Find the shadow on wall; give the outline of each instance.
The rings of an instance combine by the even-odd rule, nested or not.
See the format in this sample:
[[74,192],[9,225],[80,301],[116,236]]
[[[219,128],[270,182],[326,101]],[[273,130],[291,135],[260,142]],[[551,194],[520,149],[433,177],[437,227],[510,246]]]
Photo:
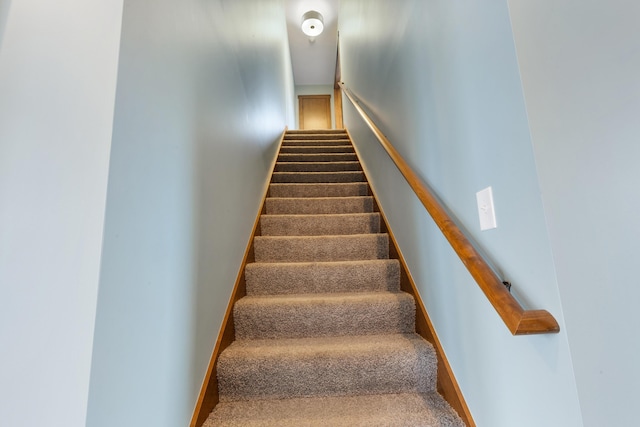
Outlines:
[[6,27],[7,20],[11,6],[11,0],[5,0],[0,3],[0,52],[3,44],[4,34]]
[[[194,274],[191,307],[192,325],[190,329],[191,341],[196,347],[208,342],[215,345],[219,324],[212,325],[211,313],[225,313],[238,271],[257,211],[264,182],[256,179],[250,171],[262,171],[267,174],[283,129],[273,127],[272,131],[273,137],[267,142],[259,129],[248,126],[244,133],[224,127],[219,120],[212,121],[210,117],[221,113],[215,111],[211,100],[226,99],[225,107],[236,112],[245,101],[243,97],[233,92],[234,85],[227,85],[211,91],[199,91],[196,128],[199,133],[196,137],[193,162],[195,166],[193,173],[194,193],[193,225],[197,231],[193,243]],[[203,366],[207,367],[212,352],[194,351],[191,356],[190,388],[200,390],[204,377]],[[258,93],[265,88],[243,85],[248,93]],[[241,73],[236,76],[241,80],[256,81]],[[265,48],[265,54],[277,57],[277,52]],[[245,218],[245,222],[238,222],[239,217]],[[230,122],[234,118],[226,117]],[[272,111],[277,110],[274,104]]]
[[[233,53],[233,60],[220,62],[215,54],[199,66],[199,81],[207,81],[211,75],[218,76],[217,82],[198,89],[195,102],[193,165],[193,222],[196,233],[193,237],[193,273],[190,307],[191,324],[188,330],[192,349],[188,390],[200,390],[218,333],[218,329],[227,306],[261,200],[264,185],[291,107],[287,102],[287,95],[293,92],[293,82],[287,87],[282,57],[288,56],[288,50],[278,42],[282,39],[272,32],[249,43],[238,38],[228,38],[234,46],[221,46],[219,55]],[[223,14],[218,14],[216,30],[228,35],[241,26],[233,23],[244,17],[242,5],[225,6]],[[262,10],[264,16],[272,15],[272,22],[278,22],[272,7],[253,4],[253,10]]]

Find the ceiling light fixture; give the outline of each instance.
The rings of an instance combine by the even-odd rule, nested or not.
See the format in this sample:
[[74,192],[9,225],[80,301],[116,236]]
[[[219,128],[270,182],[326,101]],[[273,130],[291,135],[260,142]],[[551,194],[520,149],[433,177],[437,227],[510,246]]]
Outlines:
[[312,10],[305,13],[302,18],[302,29],[303,33],[310,37],[316,37],[322,33],[324,28],[322,15],[318,12]]

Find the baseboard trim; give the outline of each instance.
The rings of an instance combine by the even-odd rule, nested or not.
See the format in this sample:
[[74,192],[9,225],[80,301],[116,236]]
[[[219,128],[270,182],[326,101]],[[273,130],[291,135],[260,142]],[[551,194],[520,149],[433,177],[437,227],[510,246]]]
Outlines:
[[387,220],[385,213],[379,204],[377,196],[369,178],[369,173],[361,158],[360,153],[347,129],[347,131],[369,186],[369,190],[374,200],[374,209],[381,214],[381,232],[388,233],[390,242],[389,253],[390,258],[399,260],[401,267],[401,290],[412,295],[416,302],[416,332],[434,346],[437,356],[438,363],[437,380],[437,390],[459,415],[468,427],[477,427],[464,398],[442,346],[418,291],[417,287],[411,275],[403,255]]
[[274,157],[270,166],[270,172],[264,186],[263,195],[252,230],[234,286],[211,358],[191,420],[190,427],[201,427],[219,400],[216,364],[219,356],[235,339],[235,331],[233,317],[233,307],[238,300],[246,295],[245,268],[247,264],[255,260],[253,243],[254,237],[260,235],[260,218],[265,209],[265,201],[268,196],[270,183],[275,166],[287,129],[286,127],[280,138]]

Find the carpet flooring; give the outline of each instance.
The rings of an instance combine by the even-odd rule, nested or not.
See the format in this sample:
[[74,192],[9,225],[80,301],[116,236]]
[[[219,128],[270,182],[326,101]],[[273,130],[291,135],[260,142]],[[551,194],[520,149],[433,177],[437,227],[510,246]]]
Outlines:
[[254,238],[255,262],[248,264],[245,271],[247,295],[234,305],[236,340],[219,356],[217,368],[220,401],[206,421],[204,427],[370,426],[463,427],[464,423],[436,391],[437,361],[433,346],[415,333],[415,300],[400,290],[400,267],[397,260],[389,259],[389,236],[380,232],[381,217],[375,210],[366,180],[347,134],[341,131],[288,131],[285,137],[273,175],[260,224],[260,235]]

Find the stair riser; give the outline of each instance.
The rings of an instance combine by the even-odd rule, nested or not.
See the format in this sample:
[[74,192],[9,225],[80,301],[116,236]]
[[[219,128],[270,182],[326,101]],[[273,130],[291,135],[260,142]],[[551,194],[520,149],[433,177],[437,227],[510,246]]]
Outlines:
[[290,399],[284,400],[261,400],[226,402],[219,405],[202,427],[211,427],[230,426],[224,420],[237,420],[234,426],[251,427],[379,427],[401,426],[464,427],[464,423],[459,419],[436,392],[425,394],[391,394],[360,396],[340,396]]
[[408,350],[404,349],[380,350],[374,346],[356,353],[339,351],[329,351],[318,353],[284,354],[280,355],[247,353],[230,358],[228,352],[223,352],[218,363],[218,379],[221,401],[269,398],[284,398],[312,396],[330,396],[354,394],[359,395],[416,392],[429,392],[435,390],[435,372],[432,368],[438,364],[433,349],[425,344]]
[[305,299],[293,297],[246,297],[237,302],[234,309],[236,339],[261,339],[318,337],[358,335],[374,335],[400,333],[411,333],[415,331],[415,304],[413,298],[407,294],[379,293],[381,294],[364,294],[344,298],[323,296]]
[[368,183],[335,183],[313,184],[309,183],[305,184],[292,184],[282,183],[280,184],[270,184],[269,197],[280,198],[290,197],[297,198],[339,197],[369,196]]
[[351,145],[336,145],[332,146],[323,146],[319,147],[313,146],[282,146],[280,154],[297,153],[315,154],[332,153],[354,153],[355,151]]
[[400,268],[398,260],[377,260],[369,261],[325,263],[293,263],[289,264],[263,263],[256,263],[248,264],[245,270],[246,288],[247,295],[271,295],[304,293],[308,294],[315,293],[367,292],[384,291],[397,292],[400,288]]
[[379,214],[351,214],[349,215],[289,215],[279,216],[263,215],[260,222],[261,232],[262,236],[305,236],[338,235],[380,233],[380,218]]
[[260,236],[254,238],[254,249],[256,262],[306,262],[339,261],[377,259],[388,259],[388,236],[384,234],[373,234],[371,235],[342,236],[300,237],[270,237]]
[[357,161],[357,156],[352,153],[327,153],[325,154],[280,154],[278,157],[278,162],[329,162],[352,161]]
[[362,171],[359,162],[277,162],[275,168],[275,172],[329,172],[352,171]]
[[267,198],[265,201],[266,214],[338,214],[361,213],[369,213],[373,211],[373,199],[370,197],[331,197],[327,198]]

